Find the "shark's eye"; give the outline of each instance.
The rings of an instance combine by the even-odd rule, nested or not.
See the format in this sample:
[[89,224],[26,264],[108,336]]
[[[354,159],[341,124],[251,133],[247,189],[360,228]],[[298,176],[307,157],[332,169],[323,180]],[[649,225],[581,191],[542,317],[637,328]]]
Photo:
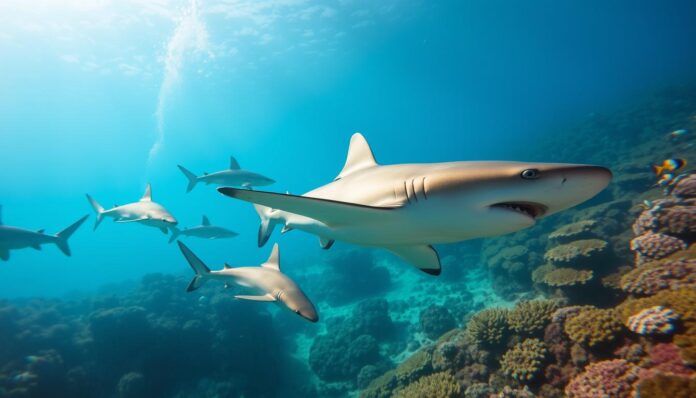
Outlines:
[[537,179],[539,176],[539,170],[535,169],[527,169],[521,172],[521,177],[524,179]]

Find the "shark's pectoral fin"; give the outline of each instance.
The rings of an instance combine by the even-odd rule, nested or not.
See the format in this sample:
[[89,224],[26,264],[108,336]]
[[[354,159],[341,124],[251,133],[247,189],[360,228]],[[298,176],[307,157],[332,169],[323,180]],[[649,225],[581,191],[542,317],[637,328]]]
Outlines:
[[314,219],[330,226],[366,222],[375,223],[391,213],[397,207],[377,207],[317,198],[260,191],[255,191],[226,187],[222,187],[217,190],[227,196],[300,215]]
[[320,245],[322,249],[326,250],[330,249],[335,242],[333,239],[329,239],[324,237],[320,237]]
[[160,227],[159,229],[166,235],[168,234],[168,229],[165,227]]
[[4,248],[0,248],[0,259],[4,261],[5,261],[9,260],[10,256],[10,254],[9,250]]
[[34,244],[36,245],[31,245],[30,247],[36,250],[40,251],[42,250],[40,244]]
[[241,300],[259,301],[266,302],[270,302],[275,301],[275,299],[272,295],[268,294],[259,296],[243,295],[235,295],[234,297]]
[[435,249],[432,246],[426,245],[420,246],[391,246],[386,248],[405,261],[425,272],[432,275],[439,275],[441,272],[441,268],[439,256]]

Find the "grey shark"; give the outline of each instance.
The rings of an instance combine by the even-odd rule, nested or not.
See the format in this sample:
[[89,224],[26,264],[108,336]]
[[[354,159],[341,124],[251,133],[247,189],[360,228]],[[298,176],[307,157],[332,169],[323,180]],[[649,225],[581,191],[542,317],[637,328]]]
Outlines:
[[255,186],[264,186],[273,184],[276,181],[257,173],[241,169],[238,163],[234,157],[230,157],[230,165],[228,169],[211,173],[205,173],[201,176],[197,176],[186,168],[180,165],[178,167],[186,177],[188,181],[187,193],[192,191],[199,182],[207,184],[212,184],[230,186],[239,186],[247,188],[251,188]]
[[45,234],[43,229],[36,231],[26,229],[12,226],[4,225],[2,221],[2,206],[0,206],[0,260],[7,261],[10,257],[10,250],[16,250],[30,247],[41,251],[41,245],[46,244],[54,244],[67,256],[71,256],[71,251],[68,245],[68,239],[81,225],[89,216],[84,216],[68,227],[54,235],[49,234]]
[[409,263],[430,274],[437,275],[441,272],[439,257],[432,244],[448,243],[509,233],[534,225],[537,220],[586,201],[604,189],[611,180],[612,174],[607,168],[591,165],[489,161],[453,162],[444,163],[380,165],[376,162],[371,149],[363,136],[357,133],[352,136],[345,166],[333,182],[299,196],[268,192],[244,190],[226,187],[217,189],[225,195],[253,203],[261,219],[258,241],[260,246],[264,245],[276,225],[283,225],[283,231],[298,229],[319,236],[322,248],[329,248],[335,239],[365,246],[385,248]]
[[176,227],[171,227],[172,233],[168,243],[171,243],[181,235],[193,237],[197,237],[205,239],[220,239],[237,237],[235,236],[239,235],[235,232],[222,227],[211,225],[211,224],[207,216],[203,215],[201,225],[181,230]]
[[151,184],[147,184],[144,194],[139,201],[120,206],[117,205],[110,209],[105,209],[94,199],[89,194],[85,195],[96,213],[96,221],[94,227],[95,231],[105,216],[113,219],[118,223],[127,223],[134,222],[160,229],[164,234],[168,234],[168,228],[174,228],[178,223],[174,216],[161,205],[152,200]]
[[226,264],[222,270],[211,271],[191,250],[180,241],[177,241],[181,251],[196,274],[187,288],[188,292],[194,291],[209,280],[219,280],[225,282],[226,288],[236,285],[252,289],[256,295],[234,295],[237,299],[254,301],[282,303],[286,308],[312,322],[317,322],[319,318],[316,309],[312,303],[302,291],[297,284],[280,271],[280,261],[278,245],[275,244],[267,261],[257,267],[237,267],[233,268]]

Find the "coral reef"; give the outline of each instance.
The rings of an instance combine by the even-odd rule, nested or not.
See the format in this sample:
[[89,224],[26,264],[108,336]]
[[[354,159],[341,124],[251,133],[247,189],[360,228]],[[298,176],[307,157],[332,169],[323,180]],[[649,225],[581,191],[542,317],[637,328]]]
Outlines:
[[576,316],[572,317],[565,322],[565,331],[571,339],[575,342],[591,347],[611,342],[616,339],[620,332],[622,327],[616,318],[613,310],[609,310],[593,308],[581,310]]
[[419,319],[420,326],[424,333],[431,339],[436,339],[443,334],[456,326],[454,318],[447,308],[443,306],[431,305],[421,312]]
[[598,397],[627,398],[631,395],[632,389],[632,383],[637,379],[638,367],[627,362],[621,359],[616,359],[594,363],[589,365],[584,372],[572,379],[565,389],[565,392],[568,398],[594,398]]
[[673,398],[690,398],[696,396],[696,378],[689,378],[666,374],[658,374],[651,378],[640,381],[637,386],[636,390],[640,391],[639,398],[662,398],[666,397]]
[[454,398],[458,397],[461,391],[461,387],[453,376],[447,372],[441,372],[423,377],[405,387],[405,388],[395,391],[393,398],[421,398],[425,397],[434,398]]
[[696,174],[691,174],[680,180],[671,191],[671,196],[678,198],[691,198],[696,197]]
[[501,368],[505,374],[512,376],[516,380],[524,382],[531,380],[541,371],[544,360],[547,354],[547,350],[544,344],[541,340],[531,338],[525,340],[521,343],[515,345],[503,355],[500,361]]
[[621,288],[625,291],[637,295],[651,295],[665,289],[674,290],[682,288],[696,288],[696,259],[692,258],[669,258],[648,262],[628,272],[622,276],[620,284]]
[[594,262],[605,253],[608,245],[606,241],[599,239],[582,239],[559,245],[547,251],[544,256],[546,260],[557,266],[573,266],[580,267]]
[[467,324],[466,330],[476,343],[485,346],[494,346],[502,342],[506,335],[509,327],[508,320],[508,310],[495,308],[496,309],[486,309],[479,312],[472,317]]
[[541,280],[546,284],[553,287],[559,287],[583,285],[593,278],[593,271],[589,270],[579,270],[572,268],[556,268],[545,274]]
[[593,228],[598,224],[595,220],[583,220],[565,225],[549,234],[548,238],[559,243],[568,243],[575,240],[587,239],[596,237],[596,234],[592,232]]
[[686,243],[680,239],[672,236],[660,233],[646,233],[631,240],[630,247],[636,254],[636,264],[640,265],[646,262],[663,258],[678,251],[686,249]]
[[558,307],[557,302],[550,300],[534,300],[518,302],[514,309],[508,313],[508,323],[510,328],[517,333],[523,335],[534,335],[542,332],[550,320],[553,313]]
[[655,306],[643,310],[628,318],[626,325],[629,330],[642,335],[657,334],[668,334],[672,333],[674,329],[673,322],[678,319],[679,316],[672,310],[661,306]]

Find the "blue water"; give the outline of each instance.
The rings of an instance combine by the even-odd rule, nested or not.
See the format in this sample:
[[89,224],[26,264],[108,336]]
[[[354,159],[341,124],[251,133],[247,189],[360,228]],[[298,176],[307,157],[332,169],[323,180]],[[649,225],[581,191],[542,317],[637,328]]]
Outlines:
[[[106,206],[138,200],[147,181],[152,183],[155,200],[169,208],[184,226],[197,224],[202,214],[240,233],[238,239],[195,243],[211,262],[254,263],[267,255],[254,247],[257,218],[250,206],[234,202],[202,186],[185,195],[185,180],[175,166],[180,163],[198,173],[223,169],[233,154],[245,168],[263,173],[278,181],[273,190],[300,193],[331,180],[342,166],[350,134],[361,130],[367,137],[381,163],[482,159],[526,159],[539,138],[561,124],[628,101],[652,89],[691,80],[696,66],[694,4],[688,1],[661,3],[625,1],[560,4],[556,2],[412,2],[199,2],[195,18],[188,2],[166,2],[160,6],[111,2],[90,6],[76,3],[63,7],[51,1],[40,7],[13,1],[0,4],[0,170],[0,195],[6,224],[55,232],[91,210],[82,196],[88,192]],[[68,259],[51,247],[13,252],[11,261],[2,264],[0,288],[3,297],[60,295],[73,290],[89,290],[103,283],[132,279],[149,272],[187,272],[185,264],[159,231],[136,225],[113,225],[108,221],[94,233],[89,220],[70,242],[74,255]],[[288,234],[282,240],[289,257],[316,250],[312,237]],[[165,139],[153,157],[147,156],[161,133]],[[177,26],[185,32],[176,38]]]

